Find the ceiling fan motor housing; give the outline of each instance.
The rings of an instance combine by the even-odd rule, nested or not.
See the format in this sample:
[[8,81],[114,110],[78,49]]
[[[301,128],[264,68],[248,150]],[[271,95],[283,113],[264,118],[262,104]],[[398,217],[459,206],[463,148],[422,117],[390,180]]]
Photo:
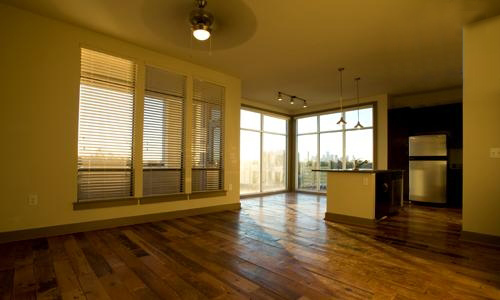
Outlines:
[[214,18],[211,13],[210,13],[203,8],[198,8],[194,10],[193,10],[190,15],[190,22],[192,26],[192,30],[202,29],[206,30],[210,32],[211,31],[211,27],[214,21]]

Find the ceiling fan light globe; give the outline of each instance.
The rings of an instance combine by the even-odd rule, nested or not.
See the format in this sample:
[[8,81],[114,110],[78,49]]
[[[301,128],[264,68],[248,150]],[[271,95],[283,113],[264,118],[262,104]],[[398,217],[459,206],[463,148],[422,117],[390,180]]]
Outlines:
[[204,41],[210,38],[210,34],[211,35],[209,31],[205,29],[194,29],[193,31],[193,35],[197,40]]

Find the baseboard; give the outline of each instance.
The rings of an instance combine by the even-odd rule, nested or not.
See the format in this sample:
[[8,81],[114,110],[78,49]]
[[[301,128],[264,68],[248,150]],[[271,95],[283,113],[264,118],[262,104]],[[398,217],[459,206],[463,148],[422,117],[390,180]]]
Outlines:
[[490,235],[467,231],[461,231],[460,238],[460,240],[464,241],[471,242],[488,245],[491,246],[500,247],[500,236]]
[[373,227],[376,225],[376,221],[372,219],[357,217],[338,214],[326,212],[324,220],[339,223],[350,225],[362,226]]
[[86,222],[53,226],[47,227],[5,232],[0,232],[0,244],[15,241],[47,237],[66,234],[96,230],[143,223],[160,221],[165,220],[212,213],[230,210],[237,210],[241,208],[240,203],[234,203],[230,204],[220,205],[191,209],[174,211],[161,213],[126,217],[111,219]]
[[258,198],[261,197],[274,195],[279,194],[283,194],[290,193],[290,192],[286,190],[281,190],[283,191],[277,191],[260,193],[250,194],[240,195],[240,199]]

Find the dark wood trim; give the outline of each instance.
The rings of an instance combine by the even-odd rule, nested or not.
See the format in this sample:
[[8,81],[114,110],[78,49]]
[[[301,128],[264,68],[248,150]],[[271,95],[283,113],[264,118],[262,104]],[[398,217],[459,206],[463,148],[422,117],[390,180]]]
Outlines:
[[322,192],[320,191],[316,191],[300,190],[295,190],[296,193],[300,193],[307,194],[315,195],[326,196],[326,191]]
[[221,191],[212,191],[200,192],[196,192],[189,194],[189,199],[195,199],[204,198],[227,196],[227,191],[223,190]]
[[59,225],[40,228],[29,229],[14,231],[0,233],[0,244],[15,241],[53,236],[81,232],[124,226],[143,223],[160,221],[165,220],[212,213],[230,210],[237,210],[241,208],[240,202],[228,204],[220,205],[182,210],[135,216],[125,217],[78,223]]
[[376,221],[372,219],[356,217],[326,212],[324,220],[333,222],[351,225],[362,226],[375,227],[376,223]]
[[278,194],[283,194],[288,192],[286,189],[285,190],[269,192],[257,193],[250,194],[240,195],[240,199],[252,198],[256,198],[260,197],[273,195]]
[[129,198],[127,199],[118,199],[98,200],[84,201],[74,202],[73,205],[73,210],[80,210],[91,209],[102,208],[122,206],[135,205],[139,204],[139,199],[135,198]]
[[475,232],[465,231],[462,230],[460,236],[460,240],[470,242],[488,245],[498,247],[500,247],[500,236],[491,235],[478,233]]
[[148,196],[140,198],[139,203],[142,204],[148,204],[166,202],[179,201],[184,200],[188,200],[188,194],[173,194],[169,195],[162,195]]

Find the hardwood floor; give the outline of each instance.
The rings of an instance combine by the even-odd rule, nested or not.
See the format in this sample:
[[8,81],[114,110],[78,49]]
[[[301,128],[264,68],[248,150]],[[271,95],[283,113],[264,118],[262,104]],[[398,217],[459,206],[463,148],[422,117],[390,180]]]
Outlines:
[[459,241],[461,215],[459,210],[415,206],[407,207],[397,216],[383,221],[375,228],[345,226],[323,221],[326,197],[304,194],[281,194],[243,200],[241,210],[55,237],[11,243],[0,245],[0,299],[193,299],[197,298],[272,299],[432,299],[455,299],[500,298],[500,248],[488,247]]

